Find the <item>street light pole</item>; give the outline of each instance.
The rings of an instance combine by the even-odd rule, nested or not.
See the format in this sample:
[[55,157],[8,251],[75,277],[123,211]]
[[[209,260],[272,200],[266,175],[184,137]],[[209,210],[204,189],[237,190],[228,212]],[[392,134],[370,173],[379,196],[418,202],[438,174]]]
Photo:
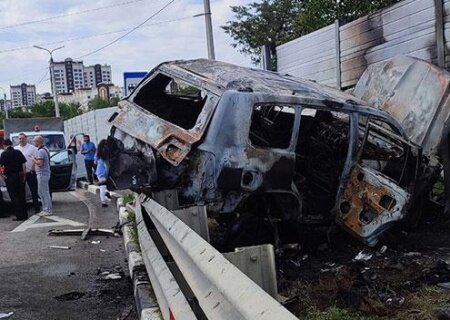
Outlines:
[[215,53],[213,37],[212,26],[211,17],[210,0],[204,0],[204,10],[206,29],[207,44],[208,54],[208,58],[214,60],[215,60]]
[[56,117],[60,117],[60,113],[58,101],[58,95],[56,89],[56,85],[54,75],[54,66],[52,54],[56,50],[64,48],[64,46],[58,47],[51,50],[35,45],[34,46],[35,48],[43,50],[48,52],[50,55],[49,65],[51,81],[52,85],[52,89],[54,97],[55,109],[55,115]]

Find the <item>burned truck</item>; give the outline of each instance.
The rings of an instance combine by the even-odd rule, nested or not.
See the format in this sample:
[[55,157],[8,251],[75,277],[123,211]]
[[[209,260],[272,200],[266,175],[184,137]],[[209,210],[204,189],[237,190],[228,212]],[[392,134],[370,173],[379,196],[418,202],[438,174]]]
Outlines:
[[333,221],[369,245],[375,245],[381,233],[395,223],[408,217],[414,210],[418,178],[421,174],[421,148],[410,141],[401,126],[389,113],[372,107],[351,95],[316,83],[268,71],[241,67],[217,61],[199,59],[163,63],[153,69],[131,94],[119,103],[119,109],[109,120],[112,128],[108,143],[110,150],[111,179],[117,189],[130,188],[149,195],[162,190],[175,190],[181,207],[205,205],[209,216],[218,220],[225,231],[222,239],[228,247],[282,240],[288,229],[307,224],[328,224]]

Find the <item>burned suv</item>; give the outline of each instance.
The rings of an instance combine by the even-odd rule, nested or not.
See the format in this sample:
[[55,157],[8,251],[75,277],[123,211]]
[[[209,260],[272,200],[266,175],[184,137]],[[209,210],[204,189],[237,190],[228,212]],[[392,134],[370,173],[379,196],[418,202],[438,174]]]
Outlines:
[[148,194],[162,190],[176,190],[180,206],[206,205],[209,216],[215,217],[226,225],[229,245],[235,246],[245,242],[257,242],[266,237],[283,238],[283,228],[310,223],[327,223],[334,221],[369,245],[374,245],[382,231],[410,214],[415,190],[415,181],[421,170],[420,148],[408,141],[400,125],[388,113],[368,106],[362,101],[350,95],[316,83],[277,73],[241,67],[217,61],[201,59],[164,63],[153,69],[132,93],[119,103],[119,111],[108,120],[112,125],[111,135],[108,139],[111,150],[111,177],[116,187],[120,189],[132,187]]

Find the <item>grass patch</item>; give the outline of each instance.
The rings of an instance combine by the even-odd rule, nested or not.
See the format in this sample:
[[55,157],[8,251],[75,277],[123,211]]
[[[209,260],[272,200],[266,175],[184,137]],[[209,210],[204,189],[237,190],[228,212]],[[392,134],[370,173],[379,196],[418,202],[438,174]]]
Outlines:
[[312,320],[365,320],[372,319],[374,320],[379,318],[364,316],[356,312],[353,312],[333,306],[328,309],[329,310],[323,311],[312,311],[308,312],[303,316],[298,319],[307,320],[305,319]]
[[128,204],[132,204],[134,200],[135,199],[134,194],[130,193],[123,195],[123,203],[125,207]]
[[447,290],[436,287],[424,287],[416,292],[409,295],[406,300],[403,309],[404,311],[398,313],[393,319],[419,319],[424,320],[433,319],[437,319],[437,309],[450,302],[450,298]]
[[135,242],[135,243],[139,244],[139,240],[138,233],[136,225],[136,216],[134,212],[131,212],[127,210],[128,216],[128,224],[131,228],[130,229],[130,237],[131,241]]

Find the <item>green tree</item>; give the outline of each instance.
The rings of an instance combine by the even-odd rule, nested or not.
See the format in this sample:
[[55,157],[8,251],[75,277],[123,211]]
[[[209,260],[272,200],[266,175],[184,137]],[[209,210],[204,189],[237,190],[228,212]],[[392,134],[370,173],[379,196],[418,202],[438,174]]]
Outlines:
[[263,0],[243,6],[232,6],[231,9],[234,14],[234,19],[227,22],[223,29],[234,41],[232,46],[238,48],[240,52],[249,55],[255,64],[259,63],[262,45],[269,45],[272,55],[276,62],[276,47],[282,44],[326,26],[338,19],[345,23],[350,22],[360,17],[399,2],[401,0],[373,0],[369,1],[351,0]]
[[0,129],[4,129],[3,122],[3,121],[6,117],[6,116],[5,112],[1,111],[3,112],[0,112]]
[[349,0],[334,1],[330,0],[305,0],[303,2],[302,9],[297,17],[295,17],[294,25],[296,29],[296,33],[301,36],[307,34],[331,24],[336,20],[340,20],[343,23],[348,23],[360,17],[367,15],[396,3],[401,0],[375,0],[371,1]]
[[120,98],[114,97],[113,96],[110,100],[110,106],[117,106],[119,101],[120,101]]
[[100,97],[96,96],[95,98],[91,99],[88,103],[89,109],[92,110],[100,109],[110,107],[111,105],[107,100],[103,99]]
[[60,109],[60,113],[61,117],[63,117],[64,120],[70,119],[77,116],[78,115],[82,113],[79,111],[80,105],[79,103],[73,103],[65,104],[67,103],[63,103],[59,105]]
[[260,3],[255,2],[245,6],[231,6],[231,9],[235,16],[235,21],[229,21],[222,27],[226,33],[230,35],[235,42],[231,46],[239,48],[239,52],[249,55],[255,64],[260,62],[261,45],[269,45],[273,57],[276,57],[276,47],[297,37],[293,23],[295,18],[300,12],[302,0],[264,0]]
[[28,109],[24,108],[13,108],[13,109],[8,111],[8,114],[10,118],[29,118],[33,117],[33,116],[32,112]]
[[31,108],[33,118],[34,117],[55,117],[55,111],[54,102],[49,100],[48,101],[36,103]]

